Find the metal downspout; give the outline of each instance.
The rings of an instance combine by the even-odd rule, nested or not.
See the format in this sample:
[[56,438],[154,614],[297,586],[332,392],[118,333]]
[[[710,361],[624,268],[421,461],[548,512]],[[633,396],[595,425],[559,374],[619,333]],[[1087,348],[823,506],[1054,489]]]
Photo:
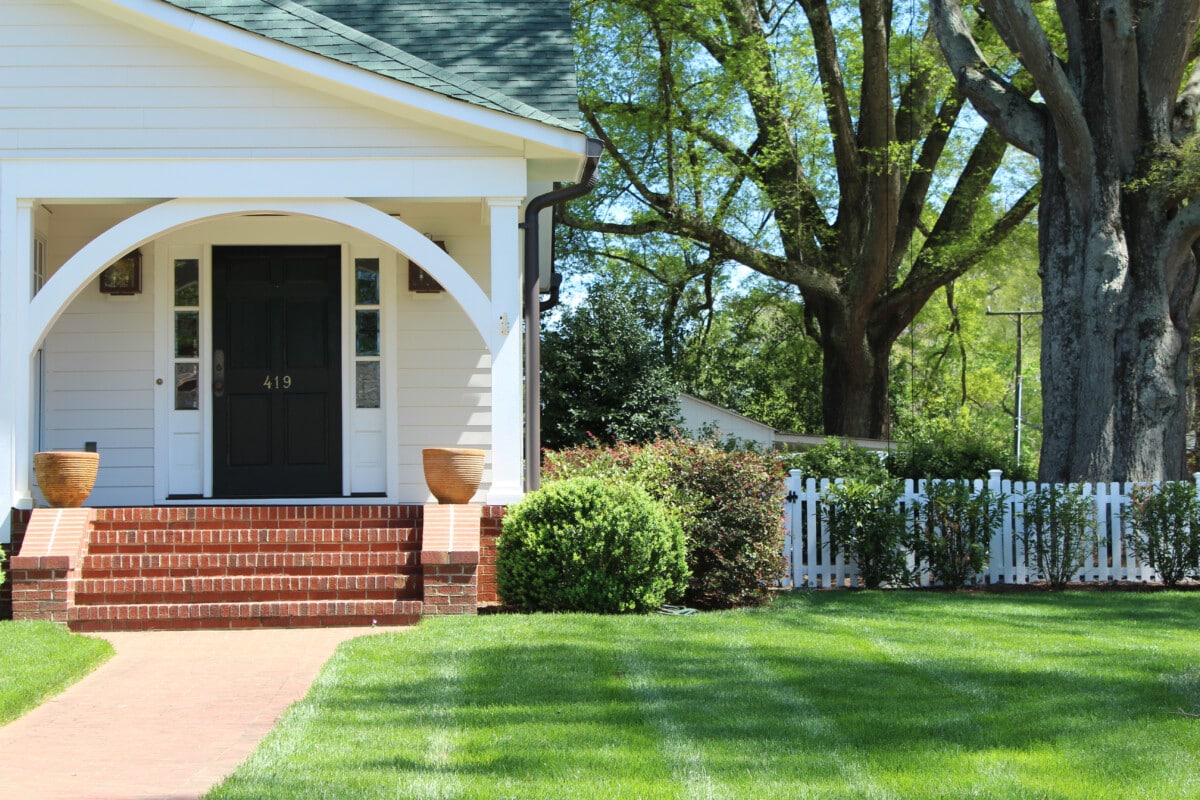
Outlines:
[[[543,209],[589,194],[597,183],[597,168],[603,149],[603,143],[596,139],[588,138],[586,154],[587,160],[579,182],[532,198],[526,206],[524,220],[521,226],[525,233],[523,304],[525,327],[525,368],[526,390],[525,423],[525,459],[526,465],[525,488],[527,492],[540,488],[541,456],[540,376],[540,314],[543,309],[540,296],[540,279],[539,214]],[[557,283],[552,283],[552,300],[545,308],[551,308],[557,301]]]

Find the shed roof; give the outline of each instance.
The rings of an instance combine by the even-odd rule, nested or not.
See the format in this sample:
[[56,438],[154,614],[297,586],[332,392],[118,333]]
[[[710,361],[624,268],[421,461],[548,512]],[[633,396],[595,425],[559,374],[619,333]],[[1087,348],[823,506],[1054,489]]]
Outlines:
[[164,0],[173,5],[274,40],[464,102],[570,130],[580,130],[569,4],[558,0]]

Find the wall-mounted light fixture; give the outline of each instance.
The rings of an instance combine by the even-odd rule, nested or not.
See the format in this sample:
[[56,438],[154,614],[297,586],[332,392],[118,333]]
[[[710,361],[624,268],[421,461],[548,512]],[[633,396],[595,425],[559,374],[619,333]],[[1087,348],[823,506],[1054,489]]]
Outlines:
[[101,293],[112,295],[134,295],[142,292],[142,256],[140,249],[136,249],[116,261],[102,272],[99,279],[99,288]]
[[[436,293],[443,292],[444,288],[431,276],[415,262],[409,259],[409,291],[416,293]],[[433,243],[448,253],[445,242],[434,240]]]

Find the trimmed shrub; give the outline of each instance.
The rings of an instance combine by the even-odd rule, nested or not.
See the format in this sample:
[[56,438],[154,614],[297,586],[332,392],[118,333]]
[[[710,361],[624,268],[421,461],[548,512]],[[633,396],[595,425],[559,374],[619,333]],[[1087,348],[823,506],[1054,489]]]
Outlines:
[[906,531],[906,516],[898,504],[903,491],[903,483],[895,480],[875,481],[852,479],[828,486],[823,495],[824,517],[831,557],[840,550],[856,562],[861,580],[868,589],[874,589],[885,583],[894,584],[906,582],[907,557],[902,548]]
[[1055,588],[1063,588],[1094,554],[1098,543],[1098,526],[1095,499],[1083,494],[1080,486],[1043,485],[1036,493],[1027,494],[1024,499],[1024,533],[1022,537],[1028,556],[1036,566],[1037,572]]
[[630,480],[642,486],[649,494],[678,512],[687,540],[687,556],[691,577],[684,600],[688,605],[706,609],[759,605],[768,600],[770,588],[783,575],[783,486],[777,461],[769,455],[750,452],[728,452],[713,443],[679,439],[665,439],[642,446],[586,447],[546,454],[545,475],[549,481],[580,475]]
[[684,537],[680,525],[639,486],[584,477],[548,484],[508,510],[497,542],[496,569],[498,591],[504,602],[526,611],[574,611],[600,613],[645,612],[678,598],[686,587],[688,578]]
[[799,452],[785,454],[782,459],[786,470],[800,470],[804,477],[838,479],[861,479],[878,483],[887,479],[888,472],[880,453],[858,446],[847,440],[838,438],[827,438],[824,444]]
[[1188,482],[1165,482],[1159,485],[1138,485],[1131,491],[1129,516],[1134,534],[1126,538],[1126,546],[1142,561],[1159,573],[1160,578],[1165,585],[1172,586],[1190,576],[1200,576],[1200,505],[1195,484]]
[[932,481],[927,485],[925,502],[916,504],[915,522],[909,538],[909,545],[919,563],[924,565],[938,582],[947,588],[958,589],[970,582],[987,566],[989,555],[988,547],[994,530],[1002,519],[1004,497],[985,487],[975,494],[968,481]]
[[897,440],[902,444],[888,457],[887,468],[894,477],[915,479],[987,479],[989,470],[1000,469],[1006,476],[1016,480],[1030,480],[1032,476],[1026,466],[1016,463],[1008,442],[994,439],[965,412],[952,417],[923,420],[914,424]]

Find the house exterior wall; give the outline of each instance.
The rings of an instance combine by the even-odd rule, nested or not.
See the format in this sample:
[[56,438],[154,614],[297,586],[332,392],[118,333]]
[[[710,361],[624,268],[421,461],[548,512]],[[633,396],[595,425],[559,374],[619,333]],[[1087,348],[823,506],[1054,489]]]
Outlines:
[[397,114],[380,111],[234,63],[204,50],[154,35],[90,11],[73,2],[49,0],[0,0],[0,156],[43,157],[244,157],[301,158],[329,154],[374,157],[505,155],[513,152],[478,139],[429,127]]
[[776,440],[775,430],[769,426],[682,392],[679,399],[683,430],[693,435],[698,435],[708,429],[717,429],[722,438],[735,437],[741,440],[754,442],[763,447],[771,448]]

